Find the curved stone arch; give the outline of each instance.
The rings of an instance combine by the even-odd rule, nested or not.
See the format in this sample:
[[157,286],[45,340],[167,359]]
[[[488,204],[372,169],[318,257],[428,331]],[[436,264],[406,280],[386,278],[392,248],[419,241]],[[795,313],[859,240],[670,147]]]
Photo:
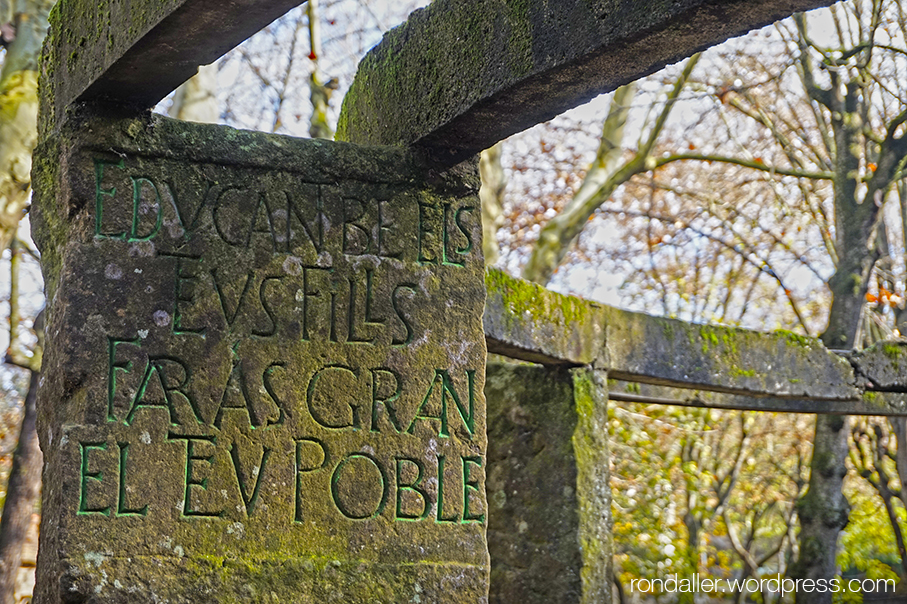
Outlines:
[[[517,132],[709,46],[803,10],[831,4],[831,0],[601,0],[437,0],[388,34],[363,60],[342,111],[337,138],[355,143],[426,147],[442,163],[450,166]],[[54,107],[43,107],[42,132],[50,132],[72,104],[84,102],[102,102],[149,109],[197,71],[199,65],[211,63],[298,4],[300,0],[146,0],[96,2],[62,0],[51,13],[53,32],[45,48],[44,99]]]
[[387,35],[363,60],[343,107],[337,138],[364,144],[413,145],[426,148],[439,163],[451,166],[518,132],[703,49],[800,11],[831,4],[830,0],[680,0],[674,2],[626,0],[549,0],[541,3],[522,0],[437,0]]
[[199,66],[211,63],[296,6],[303,4],[301,0],[62,0],[55,5],[50,17],[51,29],[44,51],[41,130],[48,133],[62,120],[68,107],[76,103],[99,102],[124,105],[141,110],[150,108],[195,74]]

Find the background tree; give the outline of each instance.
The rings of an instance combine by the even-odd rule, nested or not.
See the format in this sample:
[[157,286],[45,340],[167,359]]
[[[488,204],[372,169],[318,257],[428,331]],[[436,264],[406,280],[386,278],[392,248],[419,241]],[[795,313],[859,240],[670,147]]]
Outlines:
[[[427,4],[429,0],[404,0],[400,2],[370,2],[366,0],[319,0],[315,5],[309,3],[292,10],[225,56],[219,63],[219,71],[231,85],[220,87],[218,98],[222,109],[221,122],[231,126],[305,137],[330,138],[339,112],[339,103],[353,79],[359,61],[389,28],[403,21],[410,12]],[[309,19],[309,10],[313,10],[313,18]]]
[[14,604],[16,584],[23,547],[39,496],[42,456],[37,442],[35,401],[40,365],[40,343],[29,352],[22,337],[25,326],[20,311],[20,266],[28,244],[17,240],[17,232],[26,211],[30,194],[31,153],[37,141],[37,94],[38,58],[47,27],[47,16],[53,3],[49,0],[27,0],[0,3],[0,14],[4,23],[0,28],[6,51],[0,76],[0,252],[10,251],[9,344],[5,361],[26,370],[30,376],[24,403],[21,423],[0,519],[0,603]]
[[[797,416],[629,404],[612,406],[612,453],[614,460],[615,542],[616,579],[625,587],[633,577],[664,578],[676,574],[682,579],[698,572],[710,577],[746,579],[767,573],[785,575],[792,557],[796,522],[795,500],[806,483],[809,446],[795,438],[805,419]],[[693,601],[693,594],[671,594],[680,601]],[[726,594],[741,602],[751,593]],[[761,594],[765,602],[773,601],[775,594]],[[663,466],[663,471],[652,472],[653,467]]]
[[497,239],[497,232],[503,224],[503,200],[507,182],[501,158],[503,149],[501,142],[491,148],[482,152],[480,156],[480,171],[481,183],[480,196],[482,215],[484,256],[487,265],[494,265],[500,257],[500,249]]
[[218,88],[217,81],[217,64],[200,67],[197,74],[178,88],[175,92],[168,112],[171,117],[182,120],[203,123],[216,123],[220,118],[220,114],[217,97]]

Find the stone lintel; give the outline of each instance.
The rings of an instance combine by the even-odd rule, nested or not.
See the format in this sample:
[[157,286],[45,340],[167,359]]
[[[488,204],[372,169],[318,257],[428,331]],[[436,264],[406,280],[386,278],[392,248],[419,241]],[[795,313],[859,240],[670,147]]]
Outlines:
[[487,298],[483,321],[489,352],[546,365],[586,365],[595,363],[603,353],[606,314],[605,307],[579,298],[558,294],[536,284],[510,276],[498,269],[489,269],[486,273]]
[[792,399],[784,398],[747,396],[685,389],[615,380],[609,386],[609,398],[615,401],[703,408],[710,408],[745,411],[847,415],[896,416],[904,415],[907,410],[907,395],[899,393],[887,393],[865,392],[860,399],[848,400]]
[[818,339],[804,337],[788,332],[763,333],[736,328],[694,324],[674,319],[661,318],[610,308],[608,312],[606,340],[606,366],[611,377],[645,383],[699,389],[748,396],[768,396],[786,399],[813,399],[846,401],[859,399],[861,394],[854,384],[853,368],[846,360],[828,351]]
[[868,390],[884,392],[907,392],[907,341],[887,341],[878,343],[872,347],[864,350],[845,354],[853,366],[857,376],[858,383]]
[[686,0],[671,2],[652,0],[551,0],[547,2],[526,2],[522,0],[439,0],[412,14],[407,22],[389,33],[364,59],[344,103],[337,138],[365,144],[416,145],[427,147],[440,162],[453,165],[511,135],[553,117],[592,98],[732,37],[801,11],[831,4],[830,0]]
[[52,29],[45,46],[43,96],[46,101],[42,118],[47,132],[48,120],[60,120],[68,107],[77,102],[98,100],[135,106],[144,109],[151,107],[196,73],[198,66],[210,63],[295,6],[301,4],[301,0],[229,0],[110,0],[99,2],[84,0],[60,0],[52,11],[50,19]]
[[[542,287],[491,269],[485,274],[488,291],[484,325],[489,352],[547,365],[592,365],[607,369],[611,378],[663,386],[726,393],[719,407],[802,412],[898,414],[902,406],[875,393],[863,394],[863,390],[907,390],[907,378],[897,378],[896,362],[907,350],[890,343],[847,360],[827,350],[819,340],[786,332],[764,333],[728,327],[701,325],[630,312],[555,293]],[[853,363],[864,380],[855,378]]]

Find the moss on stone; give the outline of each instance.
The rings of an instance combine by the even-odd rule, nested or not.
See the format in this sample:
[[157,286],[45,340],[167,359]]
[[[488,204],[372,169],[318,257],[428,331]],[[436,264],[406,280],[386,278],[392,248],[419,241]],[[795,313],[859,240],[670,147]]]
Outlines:
[[486,273],[485,283],[489,295],[499,294],[509,306],[512,318],[524,316],[535,322],[554,322],[560,325],[582,327],[590,315],[591,307],[590,302],[570,296],[565,296],[551,291],[537,284],[511,277],[499,269],[488,269]]
[[788,330],[776,330],[774,333],[782,337],[791,344],[806,347],[820,345],[817,339],[804,336]]
[[514,75],[518,77],[523,76],[531,72],[533,66],[532,55],[532,30],[533,26],[530,13],[531,0],[509,0],[507,5],[511,31],[510,35],[511,61],[511,69]]
[[713,388],[748,395],[755,393],[770,395],[776,393],[782,396],[854,400],[860,395],[854,386],[853,369],[847,360],[828,352],[818,340],[786,333],[762,333],[731,327],[692,324],[674,319],[658,318],[637,313],[605,308],[607,331],[606,347],[609,370],[621,379],[632,381],[636,379],[681,387]]
[[[501,502],[489,519],[489,546],[492,558],[491,602],[524,602],[531,604],[554,602],[610,602],[611,522],[608,481],[607,404],[603,376],[585,368],[568,371],[556,368],[503,365],[489,365],[486,385],[489,413],[489,491],[503,494],[490,497]],[[563,537],[546,543],[544,555],[539,555],[539,536],[555,534]]]
[[[262,601],[273,592],[285,601],[330,600],[393,603],[419,596],[430,602],[477,601],[487,590],[487,555],[484,542],[484,341],[481,318],[485,298],[479,214],[470,209],[446,251],[470,249],[443,263],[444,251],[420,247],[424,233],[442,233],[443,207],[477,208],[471,173],[431,175],[405,150],[302,140],[146,116],[121,119],[85,115],[42,142],[35,165],[34,229],[43,255],[49,295],[47,378],[39,403],[41,432],[57,489],[45,506],[46,538],[54,540],[42,584],[52,591],[70,567],[73,592],[104,602],[126,601],[131,590],[177,603]],[[396,457],[421,461],[426,476],[425,518],[412,520],[396,509]],[[383,199],[384,218],[372,204],[361,219],[384,223],[387,249],[353,249],[341,200]],[[341,460],[368,454],[378,471],[335,488]],[[325,466],[298,470],[297,438],[320,438]],[[299,223],[273,224],[257,204],[287,202],[294,193]],[[321,395],[313,394],[316,373],[345,366],[347,381],[327,382]],[[440,467],[447,458],[445,519],[435,517],[442,481],[428,477]],[[340,508],[342,500],[375,503],[364,516]],[[240,191],[211,206],[209,191]],[[464,494],[467,471],[454,465],[470,459],[471,495]],[[190,437],[215,453],[189,454]],[[304,222],[324,219],[323,241]],[[311,308],[303,312],[299,292],[309,287]],[[436,212],[422,221],[419,203],[437,208]],[[320,275],[306,286],[303,265]],[[335,407],[317,401],[329,396],[346,402]],[[59,601],[59,594],[43,594],[47,602]]]
[[738,367],[734,368],[730,371],[730,375],[734,377],[756,377],[757,373],[755,369],[743,369]]
[[886,343],[882,345],[882,350],[886,357],[887,357],[893,361],[898,361],[905,353],[903,347],[899,345],[891,343]]

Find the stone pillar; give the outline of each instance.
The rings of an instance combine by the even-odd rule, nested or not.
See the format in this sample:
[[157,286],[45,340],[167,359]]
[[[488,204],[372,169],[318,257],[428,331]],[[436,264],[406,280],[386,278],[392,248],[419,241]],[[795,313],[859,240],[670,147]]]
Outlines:
[[489,469],[488,474],[489,522],[488,537],[492,568],[489,601],[493,604],[610,604],[612,550],[607,421],[607,387],[604,373],[585,368],[571,370],[533,365],[489,364],[485,391],[488,404]]
[[429,172],[404,150],[295,139],[145,116],[141,119],[71,117],[68,126],[45,137],[36,156],[34,230],[43,255],[49,314],[38,427],[46,459],[37,602],[168,602],[172,603],[293,602],[482,602],[487,598],[483,304],[484,294],[480,215],[474,166],[458,174]]

